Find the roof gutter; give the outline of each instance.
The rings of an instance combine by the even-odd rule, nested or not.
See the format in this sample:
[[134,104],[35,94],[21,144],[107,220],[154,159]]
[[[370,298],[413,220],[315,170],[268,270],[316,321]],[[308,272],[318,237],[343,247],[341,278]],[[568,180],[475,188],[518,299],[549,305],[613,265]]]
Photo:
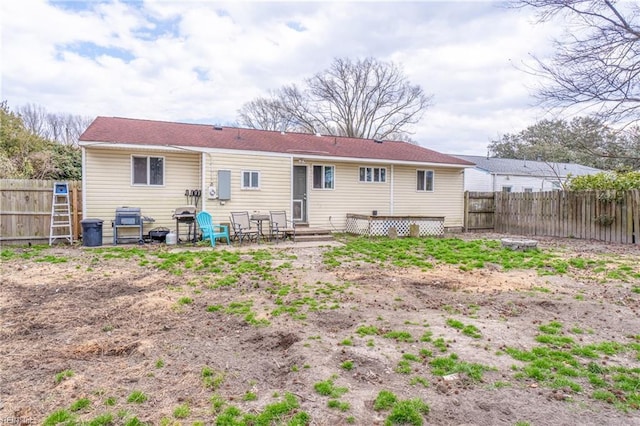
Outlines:
[[185,151],[197,153],[227,153],[251,155],[272,156],[300,159],[311,161],[336,162],[364,163],[371,164],[389,164],[413,166],[425,167],[454,168],[460,168],[473,167],[473,165],[463,164],[430,162],[401,160],[364,158],[356,157],[342,157],[338,156],[298,153],[288,153],[265,151],[257,151],[228,149],[206,148],[189,148],[173,145],[167,145],[163,146],[157,145],[135,144],[122,144],[111,142],[87,141],[80,141],[79,146],[132,150],[153,150],[176,151]]
[[167,145],[163,146],[157,145],[131,144],[122,144],[111,142],[89,141],[81,141],[78,143],[80,147],[89,147],[110,149],[131,150],[144,150],[167,151],[179,151],[184,150],[194,152],[203,152],[201,151],[197,151],[171,145]]

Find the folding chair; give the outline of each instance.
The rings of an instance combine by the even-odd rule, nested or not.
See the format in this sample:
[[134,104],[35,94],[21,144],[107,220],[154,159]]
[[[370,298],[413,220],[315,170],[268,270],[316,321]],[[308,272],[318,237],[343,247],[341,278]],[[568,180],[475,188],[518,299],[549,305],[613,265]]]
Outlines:
[[276,244],[279,239],[291,238],[295,242],[296,231],[295,228],[295,223],[287,220],[286,211],[270,211],[270,232],[271,238],[275,240]]
[[243,240],[246,238],[250,241],[257,241],[259,235],[258,230],[251,227],[251,222],[250,217],[248,211],[244,211],[242,212],[231,212],[230,218],[232,225],[234,234],[234,238],[242,244]]
[[212,247],[215,247],[215,243],[216,239],[221,238],[226,238],[228,245],[230,245],[230,238],[229,233],[228,226],[213,223],[212,217],[207,211],[202,211],[197,214],[196,218],[198,225],[202,232],[202,240],[209,239]]

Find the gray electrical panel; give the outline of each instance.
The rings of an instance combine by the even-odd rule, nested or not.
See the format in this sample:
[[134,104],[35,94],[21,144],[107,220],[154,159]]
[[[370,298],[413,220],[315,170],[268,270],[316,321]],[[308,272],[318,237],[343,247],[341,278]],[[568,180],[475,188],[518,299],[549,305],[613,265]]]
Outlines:
[[218,199],[222,201],[230,200],[231,196],[231,171],[227,170],[218,170]]

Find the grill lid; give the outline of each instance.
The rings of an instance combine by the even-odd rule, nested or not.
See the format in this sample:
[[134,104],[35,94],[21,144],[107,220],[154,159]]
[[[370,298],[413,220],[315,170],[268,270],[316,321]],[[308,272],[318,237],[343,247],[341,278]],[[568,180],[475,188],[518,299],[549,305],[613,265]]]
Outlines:
[[194,206],[183,206],[175,209],[173,214],[174,218],[189,217],[195,217],[196,213],[196,207]]
[[125,207],[120,207],[116,208],[116,215],[127,214],[135,214],[140,215],[141,213],[141,208],[137,207],[129,207],[123,206]]
[[181,206],[183,207],[179,207],[172,213],[177,216],[180,215],[192,215],[192,216],[196,214],[196,207],[194,206]]

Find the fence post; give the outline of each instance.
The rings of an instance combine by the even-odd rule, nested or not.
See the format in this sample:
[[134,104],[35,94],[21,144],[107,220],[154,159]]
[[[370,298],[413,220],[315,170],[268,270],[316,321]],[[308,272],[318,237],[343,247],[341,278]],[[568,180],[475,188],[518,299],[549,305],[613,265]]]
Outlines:
[[467,232],[469,224],[468,225],[469,217],[469,191],[465,191],[464,194],[464,213],[463,211],[464,216],[463,221],[464,231]]

